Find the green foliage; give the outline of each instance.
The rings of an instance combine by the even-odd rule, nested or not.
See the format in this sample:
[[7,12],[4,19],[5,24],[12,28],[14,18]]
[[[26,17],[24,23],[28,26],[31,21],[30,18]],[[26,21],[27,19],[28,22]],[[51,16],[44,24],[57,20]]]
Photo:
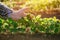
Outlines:
[[[39,15],[34,17],[34,18],[31,19],[29,14],[28,16],[27,14],[27,17],[25,17],[19,20],[20,21],[15,21],[11,19],[9,19],[5,20],[0,18],[0,32],[3,32],[1,31],[6,32],[7,29],[7,32],[17,32],[22,33],[26,32],[26,34],[28,30],[30,33],[37,33],[35,32],[42,33],[48,33],[55,34],[56,32],[56,34],[60,33],[60,20],[58,19],[55,18],[57,17],[49,18],[41,18]],[[27,30],[28,26],[30,28],[31,29]]]

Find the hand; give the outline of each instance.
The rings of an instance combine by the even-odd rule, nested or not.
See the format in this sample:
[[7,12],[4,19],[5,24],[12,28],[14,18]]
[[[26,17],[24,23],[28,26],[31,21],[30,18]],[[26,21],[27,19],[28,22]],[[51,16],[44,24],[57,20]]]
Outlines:
[[19,20],[21,18],[26,16],[25,11],[29,11],[28,10],[27,6],[26,8],[23,8],[17,11],[15,11],[11,14],[11,18],[14,20]]

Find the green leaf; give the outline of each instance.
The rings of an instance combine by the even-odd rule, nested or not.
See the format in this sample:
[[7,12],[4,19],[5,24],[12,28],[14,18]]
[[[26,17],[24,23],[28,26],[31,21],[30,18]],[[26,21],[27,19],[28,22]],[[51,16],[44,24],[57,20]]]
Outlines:
[[12,22],[12,24],[14,27],[14,28],[18,27],[18,24],[16,22]]
[[54,30],[55,27],[54,24],[51,24],[50,27],[51,30]]
[[39,26],[38,29],[38,30],[42,32],[42,30],[43,32],[45,28],[43,26]]
[[10,30],[10,32],[17,32],[17,29],[12,28],[8,30]]
[[0,25],[0,33],[2,31],[2,27]]
[[17,30],[21,32],[24,32],[26,30],[23,28],[18,28]]
[[9,25],[5,25],[5,28],[8,29],[9,29],[10,26]]
[[54,32],[57,33],[58,33],[59,29],[58,31],[58,28],[55,28]]
[[49,29],[50,30],[48,27],[45,31],[47,32],[45,33],[49,33]]
[[36,27],[34,27],[32,28],[31,29],[32,32],[36,32]]
[[2,26],[2,20],[0,20],[0,26]]
[[2,25],[4,24],[0,23],[0,27],[2,27]]

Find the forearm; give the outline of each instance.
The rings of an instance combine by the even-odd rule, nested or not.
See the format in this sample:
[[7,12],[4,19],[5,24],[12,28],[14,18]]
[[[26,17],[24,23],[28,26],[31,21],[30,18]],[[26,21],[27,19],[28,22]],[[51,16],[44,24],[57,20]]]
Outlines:
[[12,10],[8,7],[2,3],[0,1],[0,16],[5,19],[9,17],[10,17],[10,14],[14,11]]
[[14,11],[10,12],[10,11],[6,13],[7,12],[2,12],[2,14],[0,10],[0,16],[5,19],[10,18],[11,18],[11,15],[13,12]]

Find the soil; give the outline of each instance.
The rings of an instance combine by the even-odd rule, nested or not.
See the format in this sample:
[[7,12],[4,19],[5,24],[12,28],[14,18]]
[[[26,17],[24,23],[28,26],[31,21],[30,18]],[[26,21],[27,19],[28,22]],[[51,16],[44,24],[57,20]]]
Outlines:
[[0,34],[0,40],[60,40],[60,33],[59,35],[53,34],[55,35],[51,35],[41,34],[32,34],[34,35],[26,34],[6,34],[8,35],[4,34]]

